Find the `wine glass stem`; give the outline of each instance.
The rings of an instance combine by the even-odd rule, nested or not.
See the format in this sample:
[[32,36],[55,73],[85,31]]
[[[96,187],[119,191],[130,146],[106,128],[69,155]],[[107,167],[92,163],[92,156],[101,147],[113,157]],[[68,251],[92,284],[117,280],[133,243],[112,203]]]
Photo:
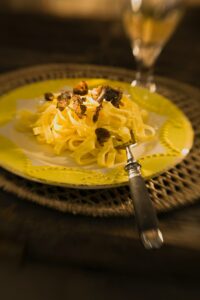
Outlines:
[[145,66],[142,61],[136,60],[137,64],[137,69],[135,79],[132,83],[132,86],[140,86],[149,89],[151,92],[155,92],[156,88],[156,85],[154,81],[154,69],[153,65],[149,66]]

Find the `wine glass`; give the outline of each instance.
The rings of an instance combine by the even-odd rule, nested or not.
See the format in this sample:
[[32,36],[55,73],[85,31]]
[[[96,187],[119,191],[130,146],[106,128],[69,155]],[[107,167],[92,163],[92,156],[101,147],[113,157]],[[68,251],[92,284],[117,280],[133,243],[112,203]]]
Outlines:
[[155,62],[163,47],[175,30],[183,14],[184,6],[183,0],[127,0],[124,9],[123,18],[125,29],[131,41],[132,51],[136,61],[137,69],[135,78],[131,84],[133,86],[141,86],[147,88],[152,92],[156,92],[156,86],[153,75],[153,70]]

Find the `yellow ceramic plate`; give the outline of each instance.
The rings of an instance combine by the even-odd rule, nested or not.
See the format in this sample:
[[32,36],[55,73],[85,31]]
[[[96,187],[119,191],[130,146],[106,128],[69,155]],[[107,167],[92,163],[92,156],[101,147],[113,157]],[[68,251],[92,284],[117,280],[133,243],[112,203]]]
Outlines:
[[139,105],[149,111],[149,116],[148,123],[157,128],[157,136],[153,141],[139,145],[133,150],[135,156],[142,165],[142,173],[145,178],[149,178],[165,171],[180,162],[188,153],[192,146],[193,140],[193,131],[190,122],[182,112],[169,100],[157,94],[153,94],[144,89],[131,87],[129,83],[100,79],[78,78],[74,79],[62,79],[50,80],[31,84],[15,89],[0,98],[0,166],[14,173],[29,179],[45,183],[80,188],[101,188],[122,185],[127,183],[127,175],[122,164],[113,168],[103,169],[95,165],[86,167],[79,166],[67,156],[55,156],[50,147],[38,144],[34,136],[21,132],[16,129],[16,121],[15,116],[18,111],[24,109],[35,110],[44,93],[48,91],[56,92],[66,87],[72,87],[81,80],[86,80],[91,88],[101,84],[109,84],[121,88],[132,96]]

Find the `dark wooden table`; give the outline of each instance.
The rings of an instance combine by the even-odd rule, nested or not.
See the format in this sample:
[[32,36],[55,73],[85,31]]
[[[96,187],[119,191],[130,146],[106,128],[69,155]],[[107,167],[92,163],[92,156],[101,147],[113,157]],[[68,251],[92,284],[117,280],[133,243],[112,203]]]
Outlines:
[[[200,262],[200,203],[195,205],[159,216],[161,228],[165,236],[165,245],[160,251],[148,251],[144,250],[137,238],[134,221],[128,218],[93,218],[63,214],[25,201],[0,189],[0,294],[5,295],[4,299],[14,299],[15,289],[22,288],[27,299],[41,299],[46,294],[50,300],[64,295],[74,299],[122,299],[127,298],[144,299],[142,295],[155,298],[155,294],[162,299],[199,299],[200,293],[198,286]],[[32,65],[59,62],[87,63],[123,67],[131,69],[135,67],[128,41],[119,22],[115,21],[58,19],[50,16],[1,13],[0,20],[1,41],[0,46],[0,73]],[[199,38],[200,18],[200,9],[196,8],[188,12],[182,24],[164,50],[158,60],[156,71],[158,75],[173,78],[199,87],[200,81],[200,42]]]

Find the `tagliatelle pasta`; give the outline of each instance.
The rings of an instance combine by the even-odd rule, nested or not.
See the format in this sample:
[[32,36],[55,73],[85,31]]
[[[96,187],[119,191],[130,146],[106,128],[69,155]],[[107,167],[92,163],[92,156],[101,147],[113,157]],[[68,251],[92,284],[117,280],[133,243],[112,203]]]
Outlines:
[[[155,135],[155,129],[145,123],[148,116],[148,112],[139,107],[130,96],[123,93],[119,94],[113,89],[109,87],[109,97],[102,93],[103,86],[99,89],[76,92],[78,95],[68,91],[64,94],[51,94],[51,99],[46,99],[38,108],[36,113],[30,116],[30,112],[21,114],[21,122],[27,125],[32,131],[40,143],[48,144],[52,146],[56,156],[67,151],[79,165],[84,165],[97,164],[101,167],[111,167],[115,165],[126,161],[126,154],[124,149],[119,149],[119,146],[130,141],[132,131],[137,141],[141,142],[151,138]],[[116,102],[117,98],[116,95],[119,96],[120,103]]]

